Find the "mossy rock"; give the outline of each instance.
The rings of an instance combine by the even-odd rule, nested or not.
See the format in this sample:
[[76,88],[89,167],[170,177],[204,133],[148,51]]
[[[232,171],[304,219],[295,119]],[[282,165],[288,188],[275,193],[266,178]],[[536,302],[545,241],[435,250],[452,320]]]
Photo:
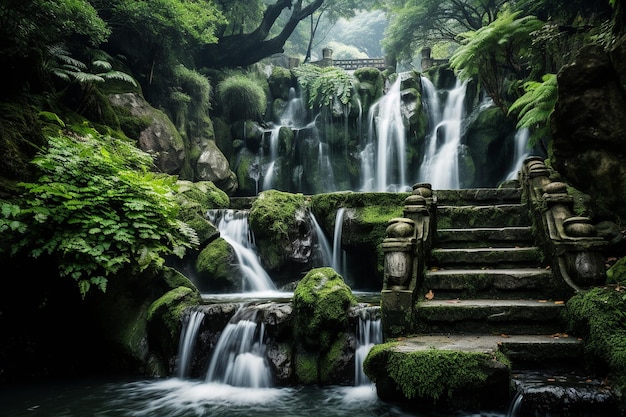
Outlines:
[[285,68],[274,66],[270,75],[268,79],[268,83],[270,92],[273,98],[279,98],[285,101],[289,99],[289,91],[293,84],[293,80],[291,71]]
[[186,286],[179,286],[167,292],[151,304],[147,312],[147,316],[150,345],[158,351],[164,362],[171,364],[177,353],[178,343],[180,336],[182,318],[186,309],[193,306],[199,305],[202,301],[201,296],[197,289],[192,289]]
[[510,371],[507,364],[499,362],[496,355],[480,352],[438,349],[434,348],[419,350],[406,349],[396,341],[373,346],[364,362],[364,372],[376,385],[379,396],[382,400],[408,402],[425,406],[444,404],[444,408],[478,408],[497,405],[500,401],[509,399],[508,382]]
[[611,267],[607,272],[607,283],[614,284],[622,283],[626,282],[626,257],[622,257],[613,265]]
[[309,352],[303,351],[296,353],[294,363],[296,382],[302,385],[311,385],[319,383],[318,366],[318,352]]
[[277,269],[285,263],[289,256],[291,248],[291,243],[299,233],[300,219],[306,210],[306,198],[301,194],[295,194],[274,190],[268,190],[259,194],[258,198],[253,202],[250,212],[249,221],[251,229],[254,233],[258,250],[264,266],[270,270]]
[[222,291],[229,290],[234,291],[241,290],[241,282],[240,273],[236,264],[238,264],[234,250],[228,242],[221,237],[212,241],[201,251],[196,260],[195,265],[197,284],[202,291]]
[[348,322],[348,314],[350,307],[356,304],[356,300],[350,289],[339,274],[331,268],[314,268],[298,283],[292,300],[296,340],[308,350],[315,350],[328,351],[346,329]]

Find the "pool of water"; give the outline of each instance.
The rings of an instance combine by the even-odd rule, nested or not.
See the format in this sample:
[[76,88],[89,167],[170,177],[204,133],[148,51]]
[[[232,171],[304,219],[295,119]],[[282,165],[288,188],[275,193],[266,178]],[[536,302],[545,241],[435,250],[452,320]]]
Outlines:
[[376,395],[374,386],[316,388],[312,387],[251,389],[191,380],[171,378],[131,381],[96,381],[90,380],[54,382],[0,388],[0,417],[41,416],[68,417],[151,416],[186,417],[201,416],[256,417],[271,416],[308,417],[383,416],[388,417],[405,416],[428,417],[505,417],[507,413],[493,412],[466,412],[444,413],[409,410],[383,402]]

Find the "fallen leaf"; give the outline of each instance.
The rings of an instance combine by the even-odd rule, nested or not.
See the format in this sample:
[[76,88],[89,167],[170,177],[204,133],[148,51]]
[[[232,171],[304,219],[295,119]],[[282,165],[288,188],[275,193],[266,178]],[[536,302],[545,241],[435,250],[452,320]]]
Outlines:
[[547,378],[547,381],[550,382],[556,382],[556,379],[554,378]]
[[432,267],[431,270],[433,272],[435,272],[439,270],[437,267]]
[[506,338],[510,338],[510,336],[506,334],[501,334],[500,337]]
[[538,300],[538,302],[542,303],[546,303],[548,301],[546,300]]
[[434,294],[432,290],[429,290],[427,294],[425,294],[425,298],[428,300],[432,300],[434,298]]
[[559,301],[555,301],[554,304],[560,305],[565,304],[565,302],[560,300]]

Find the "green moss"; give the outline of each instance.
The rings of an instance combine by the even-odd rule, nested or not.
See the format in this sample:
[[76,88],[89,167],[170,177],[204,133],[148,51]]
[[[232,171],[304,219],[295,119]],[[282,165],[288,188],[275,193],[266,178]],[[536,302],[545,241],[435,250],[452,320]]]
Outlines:
[[347,317],[350,307],[356,304],[356,300],[350,289],[345,283],[340,275],[331,268],[317,268],[308,272],[306,276],[299,282],[295,290],[292,302],[294,318],[296,339],[309,349],[318,349],[327,351],[344,330],[348,322]]
[[221,288],[228,287],[232,288],[234,284],[233,280],[237,279],[238,275],[232,266],[235,262],[235,256],[234,251],[230,245],[224,239],[220,237],[209,243],[200,253],[195,263],[195,268],[200,278],[206,278],[212,285],[210,286]]
[[347,343],[347,339],[346,334],[342,334],[334,341],[328,350],[320,357],[319,374],[320,383],[325,384],[329,384],[336,380],[335,375],[335,371],[338,367],[343,356],[344,348]]
[[275,190],[261,192],[252,205],[249,218],[250,226],[254,233],[260,253],[266,267],[273,269],[278,267],[282,264],[284,256],[284,249],[290,246],[292,238],[298,231],[298,213],[306,211],[306,198],[301,194],[293,194]]
[[180,323],[182,315],[187,307],[201,303],[201,297],[199,291],[186,287],[178,287],[169,291],[152,303],[148,310],[148,322],[151,323],[159,322],[158,326],[151,324],[152,329],[163,326],[161,330],[165,333],[164,337],[170,341],[177,341],[180,328]]
[[295,372],[297,380],[300,384],[309,385],[318,383],[318,362],[316,354],[308,352],[300,352],[295,355]]
[[[395,342],[374,346],[368,355],[364,364],[365,373],[373,380],[382,372],[386,373],[395,383],[407,399],[418,397],[431,399],[435,402],[443,398],[453,398],[456,391],[483,384],[488,376],[484,369],[484,364],[493,359],[488,355],[483,353],[436,349],[432,348],[427,350],[407,352],[394,351]],[[384,370],[378,369],[382,365]]]
[[626,257],[621,257],[607,272],[607,283],[614,284],[622,283],[626,282]]
[[580,293],[571,298],[567,303],[568,331],[572,334],[583,338],[586,350],[597,360],[607,365],[610,372],[619,389],[626,390],[626,293],[622,287],[598,287],[584,293]]
[[263,86],[259,84],[256,79],[245,74],[234,74],[220,82],[217,89],[219,101],[227,118],[233,121],[238,120],[260,120],[265,111],[266,103],[266,93]]

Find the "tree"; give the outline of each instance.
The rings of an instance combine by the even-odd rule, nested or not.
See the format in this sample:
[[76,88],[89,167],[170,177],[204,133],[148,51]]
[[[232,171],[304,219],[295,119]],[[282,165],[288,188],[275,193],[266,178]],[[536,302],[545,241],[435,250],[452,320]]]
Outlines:
[[468,31],[474,31],[493,22],[508,1],[504,0],[431,0],[413,1],[415,0],[400,1],[388,0],[386,7],[388,18],[390,22],[384,42],[384,48],[387,54],[398,60],[411,60],[415,51],[421,46],[425,46],[440,41],[455,41],[458,34]]

